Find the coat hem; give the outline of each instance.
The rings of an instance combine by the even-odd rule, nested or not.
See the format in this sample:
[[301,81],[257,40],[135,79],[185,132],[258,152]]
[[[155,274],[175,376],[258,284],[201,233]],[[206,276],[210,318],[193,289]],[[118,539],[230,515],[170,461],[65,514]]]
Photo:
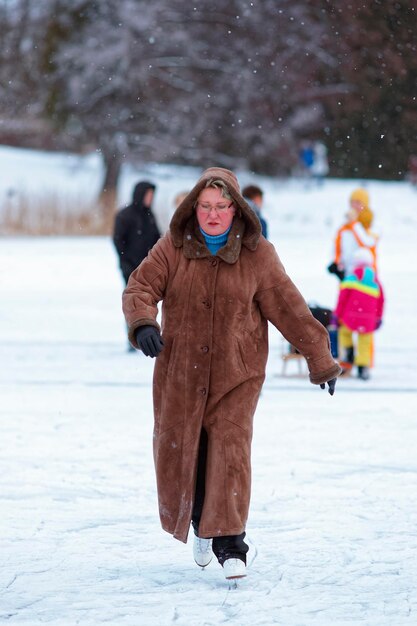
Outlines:
[[228,530],[221,530],[217,529],[216,531],[210,530],[201,533],[198,535],[202,538],[213,538],[227,536],[233,536],[242,534],[245,530],[245,527],[241,527]]
[[[241,526],[238,528],[232,528],[228,530],[209,530],[199,534],[202,539],[213,539],[216,537],[229,537],[235,535],[241,535],[245,530],[245,526]],[[188,539],[189,530],[185,537],[183,533],[178,533],[174,531],[168,530],[162,526],[163,530],[173,536],[174,538],[183,543],[187,543]]]
[[[245,530],[245,527],[240,527],[238,528],[234,528],[227,530],[210,530],[199,534],[199,537],[208,539],[211,538],[226,536],[233,536],[242,534]],[[162,526],[162,529],[166,532],[172,535],[176,540],[180,541],[186,544],[188,541],[189,529],[185,535],[182,533],[178,533],[174,530],[168,530],[166,527]]]

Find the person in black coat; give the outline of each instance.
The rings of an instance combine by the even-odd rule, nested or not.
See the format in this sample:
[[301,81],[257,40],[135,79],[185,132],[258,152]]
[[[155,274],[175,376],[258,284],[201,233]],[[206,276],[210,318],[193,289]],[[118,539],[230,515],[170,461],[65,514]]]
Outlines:
[[135,185],[131,204],[118,212],[115,219],[113,241],[119,258],[120,266],[126,285],[130,275],[147,255],[149,251],[159,239],[161,235],[153,214],[151,208],[155,187],[152,183],[143,181]]

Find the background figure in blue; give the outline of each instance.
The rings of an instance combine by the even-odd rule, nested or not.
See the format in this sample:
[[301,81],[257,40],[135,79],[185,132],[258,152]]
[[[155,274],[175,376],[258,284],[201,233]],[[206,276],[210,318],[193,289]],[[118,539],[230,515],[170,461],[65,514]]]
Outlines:
[[258,217],[261,224],[262,234],[268,240],[268,228],[267,223],[261,213],[263,202],[263,192],[258,186],[254,185],[248,185],[242,190],[242,194],[244,198],[254,211]]
[[303,175],[309,178],[312,174],[312,170],[314,162],[314,145],[310,142],[304,142],[301,146],[299,154],[299,157]]

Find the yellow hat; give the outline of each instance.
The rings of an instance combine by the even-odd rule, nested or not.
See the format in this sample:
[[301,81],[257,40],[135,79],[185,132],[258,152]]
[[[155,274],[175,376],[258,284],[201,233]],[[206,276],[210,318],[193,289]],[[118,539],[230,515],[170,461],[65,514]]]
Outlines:
[[350,201],[356,201],[360,202],[363,206],[369,208],[369,195],[367,191],[365,189],[361,188],[357,188],[351,193],[350,197]]
[[363,225],[363,227],[366,229],[370,228],[372,224],[374,215],[372,211],[369,207],[365,206],[359,213],[357,220]]

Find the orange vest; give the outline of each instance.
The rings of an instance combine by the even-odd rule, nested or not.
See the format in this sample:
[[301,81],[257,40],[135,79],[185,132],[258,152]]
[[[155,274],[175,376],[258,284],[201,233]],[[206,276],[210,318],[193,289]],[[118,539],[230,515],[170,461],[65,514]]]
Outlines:
[[342,254],[342,233],[350,230],[354,238],[359,247],[365,247],[369,249],[373,257],[373,267],[375,271],[377,270],[376,263],[376,240],[374,245],[370,246],[365,244],[360,238],[358,234],[353,227],[357,222],[352,222],[345,224],[337,231],[335,243],[335,261],[338,266],[341,262]]

